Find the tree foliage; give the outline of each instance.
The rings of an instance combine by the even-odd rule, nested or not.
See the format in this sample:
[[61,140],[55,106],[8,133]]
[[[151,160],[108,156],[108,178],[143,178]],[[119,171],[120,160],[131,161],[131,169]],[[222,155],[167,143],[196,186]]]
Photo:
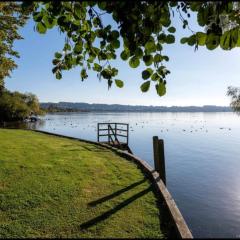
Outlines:
[[0,101],[0,121],[14,121],[23,120],[28,117],[32,114],[41,114],[43,113],[41,109],[40,110],[40,105],[38,100],[36,96],[34,94],[28,93],[24,94],[19,92],[11,92],[5,89],[4,89],[1,96]]
[[22,38],[18,32],[18,29],[23,26],[28,18],[29,12],[24,12],[22,8],[20,3],[14,2],[0,2],[0,94],[4,88],[4,78],[10,75],[11,71],[17,67],[14,58],[19,57],[18,52],[13,49],[13,45],[14,41]]
[[[222,49],[227,50],[240,46],[240,37],[239,26],[240,20],[239,3],[235,2],[207,2],[203,1],[198,2],[144,1],[98,1],[62,2],[50,1],[52,2],[34,3],[34,7],[33,18],[36,23],[36,30],[43,35],[47,30],[57,26],[61,32],[66,33],[66,40],[62,50],[56,53],[53,62],[54,66],[52,70],[58,80],[62,78],[62,71],[71,69],[77,66],[81,66],[80,77],[83,82],[88,76],[88,71],[92,70],[96,72],[99,79],[105,78],[110,88],[113,82],[119,87],[123,87],[123,80],[117,79],[118,69],[111,65],[112,61],[118,57],[127,62],[131,68],[136,68],[143,64],[147,67],[142,73],[143,82],[140,87],[143,92],[148,91],[152,83],[154,84],[158,95],[163,96],[166,92],[166,81],[167,75],[171,72],[167,69],[166,64],[169,60],[168,56],[163,54],[164,46],[168,44],[174,44],[176,28],[172,21],[173,17],[178,17],[182,23],[182,27],[192,34],[182,38],[180,42],[198,49],[199,46],[204,46],[210,50],[215,50],[219,45]],[[194,32],[189,25],[188,20],[193,12],[197,12],[197,22],[199,26],[204,27],[205,31]],[[118,28],[114,28],[102,19],[105,14],[111,15],[112,19],[116,24]],[[121,49],[120,56],[117,55],[117,49]]]
[[[110,88],[113,83],[122,88],[125,82],[118,77],[118,68],[113,66],[114,60],[118,58],[127,62],[131,68],[137,68],[141,65],[146,65],[141,75],[143,82],[140,87],[142,92],[147,92],[153,84],[158,95],[163,96],[166,92],[166,86],[167,78],[170,72],[166,65],[170,58],[164,52],[164,46],[175,43],[176,26],[172,23],[173,18],[178,18],[182,24],[182,28],[187,30],[186,35],[179,41],[183,44],[187,44],[197,50],[201,45],[212,51],[218,47],[226,51],[240,46],[240,10],[238,2],[220,1],[200,1],[196,2],[184,1],[177,2],[173,1],[76,1],[70,2],[48,1],[41,2],[23,1],[21,11],[18,3],[0,3],[0,17],[5,21],[0,21],[0,46],[5,50],[0,53],[2,70],[0,77],[8,76],[10,71],[16,66],[12,58],[7,58],[6,55],[18,56],[12,49],[13,40],[22,38],[17,33],[18,27],[23,25],[30,12],[36,24],[35,28],[40,34],[44,34],[50,29],[56,27],[66,36],[63,49],[55,53],[53,61],[53,72],[57,79],[61,79],[64,70],[69,70],[80,65],[79,77],[83,81],[88,78],[90,69],[95,71],[99,79],[105,79]],[[197,24],[205,30],[196,32],[192,30],[189,21],[194,12],[197,16]],[[110,16],[114,24],[107,22],[104,15]]]
[[234,111],[239,113],[240,115],[240,88],[229,86],[231,87],[228,87],[227,95],[231,97],[231,106]]

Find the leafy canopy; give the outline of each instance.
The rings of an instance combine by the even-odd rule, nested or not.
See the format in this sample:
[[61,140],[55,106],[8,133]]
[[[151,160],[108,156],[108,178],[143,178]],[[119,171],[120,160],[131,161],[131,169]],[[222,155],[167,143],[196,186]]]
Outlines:
[[28,18],[29,11],[25,13],[22,8],[20,3],[12,2],[0,2],[0,92],[2,92],[4,87],[4,78],[10,75],[11,71],[17,67],[16,62],[15,64],[14,58],[19,57],[18,52],[13,49],[13,45],[14,41],[22,38],[18,32],[18,29],[23,26]]
[[[175,35],[176,29],[173,25],[171,15],[177,13],[182,23],[182,27],[189,29],[192,35],[181,38],[181,43],[197,48],[203,46],[210,50],[214,50],[219,46],[225,50],[229,50],[240,45],[239,22],[240,24],[239,5],[237,2],[185,2],[153,1],[149,2],[145,1],[101,1],[63,2],[51,1],[53,2],[34,3],[34,7],[33,18],[36,23],[36,29],[39,33],[44,34],[50,29],[55,26],[59,27],[60,31],[66,34],[66,40],[64,45],[62,51],[56,52],[53,61],[54,66],[52,70],[57,79],[62,79],[62,70],[68,70],[77,66],[81,66],[80,76],[83,82],[88,76],[88,71],[91,69],[96,72],[99,79],[106,79],[109,87],[114,83],[119,87],[123,87],[123,80],[117,79],[118,69],[111,66],[111,61],[119,57],[124,61],[128,62],[130,67],[136,68],[142,63],[147,67],[142,73],[143,82],[140,88],[144,92],[148,91],[152,82],[155,86],[158,96],[163,96],[166,92],[166,77],[170,72],[165,65],[169,61],[169,57],[163,54],[165,44],[175,44]],[[205,32],[195,32],[189,27],[188,20],[193,12],[197,12],[197,21],[200,26],[205,28]],[[118,27],[117,29],[113,29],[111,25],[103,21],[102,15],[109,14]],[[117,56],[116,50],[121,47],[121,51],[120,56]]]
[[[182,27],[188,30],[191,34],[181,39],[181,44],[188,44],[196,49],[200,46],[204,46],[210,50],[215,50],[219,45],[222,49],[227,50],[240,46],[240,37],[239,28],[240,18],[239,3],[226,1],[208,2],[203,1],[199,2],[141,1],[86,1],[64,2],[53,1],[39,2],[23,1],[22,6],[22,12],[32,13],[33,18],[36,23],[36,29],[40,34],[44,34],[50,29],[57,26],[61,32],[65,33],[66,39],[62,51],[56,52],[53,61],[54,66],[52,70],[57,79],[61,79],[63,70],[69,70],[77,66],[81,66],[80,77],[83,82],[88,76],[89,69],[95,71],[99,79],[105,79],[110,88],[113,82],[119,87],[123,87],[123,81],[117,77],[119,70],[111,65],[114,59],[119,58],[128,62],[130,67],[136,68],[142,64],[146,66],[142,73],[143,82],[140,88],[144,92],[148,91],[151,85],[154,84],[158,95],[163,96],[166,92],[166,81],[167,75],[171,72],[167,69],[166,64],[169,60],[168,56],[163,54],[164,46],[168,44],[174,44],[176,28],[173,26],[172,19],[175,13],[182,23]],[[205,30],[201,32],[194,32],[188,24],[188,20],[194,11],[197,15],[197,22],[199,26],[204,27]],[[102,19],[104,14],[110,15],[118,28],[114,28]],[[2,53],[0,53],[0,57],[5,57],[10,51],[10,55],[17,55],[9,50]],[[19,35],[15,35],[8,43],[11,49],[13,39],[18,39]],[[1,30],[1,45],[5,41],[3,37],[5,33]],[[19,22],[12,29],[13,33],[16,33],[17,25],[23,25]],[[8,75],[8,71],[16,66],[10,64],[8,70],[3,75]],[[0,18],[3,11],[0,4]],[[119,57],[117,54],[117,49],[121,50]],[[17,19],[12,18],[12,20],[17,21]],[[7,27],[11,30],[11,25]],[[7,34],[8,38],[12,35]]]

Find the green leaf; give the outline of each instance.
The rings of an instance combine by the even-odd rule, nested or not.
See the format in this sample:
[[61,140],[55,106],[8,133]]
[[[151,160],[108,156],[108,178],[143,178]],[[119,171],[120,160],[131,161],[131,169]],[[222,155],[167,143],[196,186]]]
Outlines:
[[105,10],[106,6],[107,6],[106,2],[102,1],[100,1],[99,3],[98,1],[98,6],[101,10]]
[[66,51],[67,50],[71,50],[71,46],[67,43],[65,43],[64,48],[63,50]]
[[213,50],[218,47],[220,40],[219,36],[216,35],[212,33],[208,35],[207,34],[206,45],[207,49],[212,50]]
[[187,43],[189,44],[187,45],[194,46],[192,45],[196,44],[196,35],[195,34],[189,37]]
[[138,58],[134,56],[129,60],[129,65],[133,68],[137,68],[138,67],[140,63],[139,58]]
[[127,51],[125,50],[121,52],[120,57],[123,58],[121,59],[125,61],[130,57],[130,53]]
[[164,83],[165,82],[160,82],[156,85],[156,89],[159,96],[162,96],[166,94],[166,87]]
[[170,34],[166,36],[166,43],[171,44],[175,42],[175,36],[171,34]]
[[102,68],[99,64],[95,63],[94,64],[93,70],[99,72],[101,72]]
[[142,87],[140,87],[142,92],[147,92],[149,90],[150,86],[150,81],[146,81],[148,82],[144,82],[141,86]]
[[199,25],[202,26],[206,25],[208,22],[209,15],[211,14],[209,10],[210,10],[211,6],[206,6],[208,7],[203,8],[205,7],[200,7],[198,11],[197,18]]
[[116,86],[120,88],[122,88],[124,85],[123,81],[118,79],[116,79],[115,82]]
[[35,22],[41,22],[41,21],[43,17],[42,12],[34,12],[33,14],[33,18]]
[[38,22],[36,26],[36,30],[41,34],[42,34],[46,33],[47,28],[46,27],[42,22]]
[[55,53],[55,58],[60,59],[62,56],[62,54],[58,52]]
[[160,54],[156,54],[154,57],[153,61],[156,63],[161,62],[163,58],[162,57]]
[[197,40],[198,45],[203,46],[205,45],[206,41],[206,37],[207,37],[206,33],[201,32],[197,32],[196,34]]
[[117,30],[113,30],[111,33],[111,35],[113,39],[117,39],[119,36],[119,32]]
[[143,61],[144,61],[146,66],[150,66],[152,64],[153,60],[153,56],[151,55],[147,55],[143,56]]
[[151,76],[151,80],[156,81],[160,79],[160,77],[156,72]]
[[82,42],[80,41],[75,45],[74,50],[74,52],[78,54],[82,52],[83,46]]
[[53,18],[50,17],[46,15],[43,17],[43,21],[46,27],[50,29],[54,27],[56,25],[57,21]]
[[154,41],[149,41],[145,44],[145,48],[149,53],[157,51],[156,50],[156,46]]
[[184,44],[188,42],[188,38],[186,37],[184,37],[180,40],[181,44]]
[[80,75],[82,79],[82,81],[88,77],[86,70],[86,69],[83,68],[81,71]]
[[230,33],[231,32],[227,31],[221,36],[220,41],[220,47],[225,50],[228,50],[229,49],[230,37]]
[[175,33],[176,32],[176,28],[172,26],[173,27],[168,28],[168,31],[171,33]]
[[140,47],[136,49],[134,53],[135,56],[139,58],[141,58],[143,56],[143,52],[141,48]]
[[120,46],[120,41],[116,39],[117,40],[112,41],[111,44],[115,49],[119,48]]
[[151,74],[152,76],[153,70],[150,68],[145,69],[147,70],[142,71],[142,77],[145,81],[146,80],[149,78],[150,78]]
[[58,59],[53,59],[52,62],[55,66],[56,65],[61,61]]
[[59,81],[62,77],[62,75],[60,71],[57,71],[56,73],[56,77]]

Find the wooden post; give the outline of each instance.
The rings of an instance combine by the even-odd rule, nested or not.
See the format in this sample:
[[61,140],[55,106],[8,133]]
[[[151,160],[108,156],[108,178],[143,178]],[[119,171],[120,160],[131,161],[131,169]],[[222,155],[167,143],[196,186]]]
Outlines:
[[129,124],[127,124],[127,145],[128,147],[129,137]]
[[117,141],[117,123],[115,123],[115,136],[114,134],[115,138],[115,141]]
[[163,181],[166,186],[166,181],[165,164],[164,147],[164,143],[162,139],[158,139],[157,135],[156,137],[155,135],[153,138],[153,143],[154,161],[155,169],[159,174],[160,177]]
[[109,127],[109,123],[108,125],[108,144],[110,144],[110,136],[109,133],[110,135]]
[[97,125],[97,140],[99,143],[99,122]]

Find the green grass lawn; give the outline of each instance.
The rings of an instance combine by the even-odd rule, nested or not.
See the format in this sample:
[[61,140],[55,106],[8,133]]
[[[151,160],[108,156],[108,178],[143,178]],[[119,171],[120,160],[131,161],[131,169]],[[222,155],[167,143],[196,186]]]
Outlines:
[[167,231],[164,227],[161,211],[158,207],[157,200],[150,183],[144,176],[140,169],[133,163],[118,156],[113,152],[102,147],[82,142],[24,130],[14,130],[0,129],[0,238],[13,237],[117,237],[125,238],[130,237],[155,237],[159,238],[166,237]]

